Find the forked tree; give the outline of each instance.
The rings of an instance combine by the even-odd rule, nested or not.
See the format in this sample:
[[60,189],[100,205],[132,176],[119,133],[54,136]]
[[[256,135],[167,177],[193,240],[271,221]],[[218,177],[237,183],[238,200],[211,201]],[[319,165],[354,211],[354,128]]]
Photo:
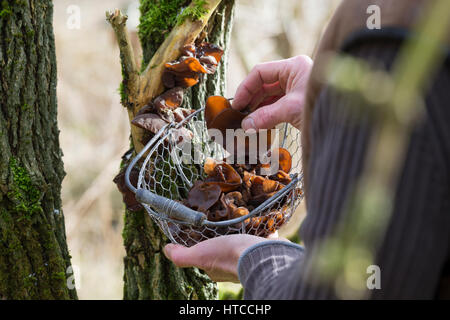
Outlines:
[[[121,88],[122,103],[128,112],[131,121],[139,111],[163,91],[161,78],[165,63],[177,59],[180,55],[180,50],[184,45],[192,43],[200,37],[225,49],[225,54],[215,74],[204,76],[198,84],[186,90],[184,97],[183,108],[198,108],[204,105],[206,98],[210,95],[225,95],[226,70],[227,66],[227,48],[229,43],[233,16],[234,0],[154,0],[140,0],[141,16],[139,34],[143,50],[142,68],[138,70],[133,49],[126,28],[126,17],[118,10],[107,14],[107,18],[115,31],[120,49],[123,77]],[[124,278],[124,299],[217,299],[218,291],[216,285],[201,271],[194,268],[180,269],[165,258],[162,250],[167,241],[164,235],[143,209],[128,206],[125,212],[125,223],[123,235],[126,250]],[[145,139],[143,130],[131,124],[131,150],[123,157],[122,174],[131,157],[142,149]],[[125,193],[121,175],[115,179]]]

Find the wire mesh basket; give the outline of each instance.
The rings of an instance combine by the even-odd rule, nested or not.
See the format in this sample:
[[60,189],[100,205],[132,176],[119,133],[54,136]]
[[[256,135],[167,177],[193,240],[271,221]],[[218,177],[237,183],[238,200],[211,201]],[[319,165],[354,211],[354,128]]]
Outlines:
[[[274,138],[275,144],[289,151],[292,158],[292,164],[287,181],[264,201],[244,207],[239,207],[239,190],[231,195],[224,192],[220,201],[224,203],[231,199],[233,207],[240,209],[241,215],[231,215],[229,211],[194,210],[185,203],[190,191],[196,185],[196,181],[203,181],[208,176],[205,172],[205,162],[211,158],[221,161],[227,157],[227,151],[211,137],[205,123],[205,108],[200,108],[178,123],[173,122],[160,129],[146,145],[142,151],[132,160],[125,173],[125,180],[129,189],[135,193],[136,200],[140,202],[151,217],[159,226],[171,242],[189,247],[207,239],[230,234],[249,234],[266,237],[277,230],[288,221],[303,198],[302,183],[300,136],[299,130],[286,123],[278,126]],[[139,175],[137,186],[133,186],[130,181],[130,172],[137,164],[139,168]]]

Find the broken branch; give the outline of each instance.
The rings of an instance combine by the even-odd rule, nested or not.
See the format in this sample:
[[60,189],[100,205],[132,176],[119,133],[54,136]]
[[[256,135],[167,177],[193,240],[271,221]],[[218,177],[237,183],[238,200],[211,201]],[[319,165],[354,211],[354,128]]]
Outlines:
[[121,55],[121,61],[123,69],[124,74],[124,78],[128,80],[126,85],[128,86],[128,91],[132,92],[134,87],[138,84],[139,80],[139,73],[137,69],[137,64],[134,56],[134,52],[127,29],[126,24],[128,17],[122,13],[118,8],[114,12],[106,11],[106,16],[107,20],[111,25],[115,33],[118,43]]

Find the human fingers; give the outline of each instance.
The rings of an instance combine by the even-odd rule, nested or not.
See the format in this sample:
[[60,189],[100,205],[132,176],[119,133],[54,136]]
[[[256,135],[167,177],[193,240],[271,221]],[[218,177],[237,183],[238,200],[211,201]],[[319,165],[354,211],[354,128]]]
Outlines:
[[259,92],[253,96],[253,97],[248,105],[250,110],[253,111],[258,108],[261,104],[261,103],[265,101],[270,97],[280,97],[284,95],[285,93],[281,86],[279,82],[275,82],[277,83],[269,84],[264,84]]
[[286,60],[281,60],[279,61],[268,62],[256,65],[245,79],[241,83],[238,88],[234,97],[232,107],[237,110],[241,110],[247,106],[251,101],[254,96],[262,89],[264,84],[271,84],[279,82],[281,74],[285,73],[287,64]]
[[191,267],[197,264],[197,262],[200,260],[193,256],[190,252],[189,248],[181,245],[175,244],[168,244],[164,247],[163,251],[166,257],[173,262],[176,266],[181,267]]
[[286,95],[272,104],[259,108],[252,113],[243,120],[241,126],[246,131],[251,129],[257,131],[261,129],[272,129],[278,124],[286,122],[291,124],[298,128],[300,127],[301,113],[304,102],[304,96],[300,94],[294,94]]
[[[237,281],[237,266],[239,257],[244,250],[254,244],[266,240],[265,238],[242,234],[223,236],[203,241],[189,248],[180,245],[170,244],[166,245],[163,251],[167,258],[179,267],[197,267],[206,271],[211,278],[216,281]],[[222,248],[219,250],[216,248]]]

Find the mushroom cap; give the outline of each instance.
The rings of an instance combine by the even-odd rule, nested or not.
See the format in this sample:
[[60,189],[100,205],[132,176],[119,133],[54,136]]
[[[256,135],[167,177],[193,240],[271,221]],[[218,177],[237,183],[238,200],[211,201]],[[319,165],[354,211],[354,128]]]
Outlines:
[[232,108],[229,100],[221,96],[210,96],[206,102],[205,115],[205,119],[208,129],[214,128],[220,130],[224,134],[226,133],[226,129],[236,129],[241,128],[241,124],[242,120],[246,117],[246,114],[233,109]]
[[[162,119],[160,115],[152,113],[146,113],[135,117],[131,122],[132,124],[145,130],[155,134],[159,132],[164,126],[169,123],[163,119]],[[191,140],[193,136],[193,132],[188,129],[184,127],[181,127],[177,129],[172,129],[172,134],[169,138],[176,143],[187,142]]]
[[197,110],[191,109],[181,108],[177,108],[177,109],[173,111],[174,118],[175,122],[179,123],[196,111]]
[[180,49],[182,57],[183,56],[188,56],[192,57],[196,55],[196,52],[197,50],[194,44],[187,44]]
[[209,57],[213,57],[216,62],[216,66],[220,62],[224,52],[225,51],[218,46],[210,43],[205,42],[200,44],[197,48],[197,55],[200,59],[202,58]]
[[[289,173],[292,167],[292,157],[289,151],[283,148],[278,148],[278,157],[279,155],[278,164],[279,170],[286,172],[284,173]],[[270,168],[271,164],[269,163],[267,164],[263,164],[259,167],[264,168]],[[269,157],[271,154],[271,150],[269,150],[268,153]]]
[[279,148],[278,150],[279,156],[279,163],[280,169],[286,173],[289,173],[292,167],[292,157],[289,151],[283,148]]
[[134,125],[151,132],[156,134],[156,133],[166,125],[167,125],[167,122],[160,117],[160,115],[152,113],[146,113],[137,116],[133,119],[131,123]]
[[183,99],[184,93],[183,88],[179,87],[175,87],[165,92],[154,100],[154,105],[158,112],[167,112],[167,110],[174,110],[181,106]]
[[292,180],[290,176],[285,172],[283,170],[279,170],[278,173],[277,173],[273,176],[270,178],[281,183],[285,185],[289,184]]
[[146,105],[139,110],[136,114],[136,116],[141,115],[147,113],[151,113],[155,111],[155,107],[154,107],[153,103],[150,103]]
[[177,74],[182,74],[188,72],[203,73],[207,73],[207,71],[201,64],[197,58],[193,57],[183,57],[179,60],[178,60],[171,62],[165,63],[165,66],[166,70],[170,71]]
[[236,190],[241,186],[242,180],[240,176],[232,166],[224,162],[205,162],[204,171],[209,175],[205,181],[206,182],[219,185],[223,193],[224,192],[228,192]]
[[247,187],[250,183],[249,191],[250,190],[251,197],[249,200],[250,204],[258,205],[260,204],[274,195],[285,186],[281,184],[281,183],[261,176],[253,175],[248,175],[243,179],[247,180]]
[[206,158],[204,165],[204,171],[208,176],[210,175],[214,175],[214,170],[217,164],[217,162],[215,159],[211,158]]
[[187,203],[191,208],[196,209],[202,212],[205,212],[213,206],[219,199],[221,195],[221,187],[215,184],[203,183],[196,183],[192,189],[189,192],[187,200]]
[[199,74],[194,72],[187,71],[182,73],[170,72],[172,71],[165,70],[162,75],[162,81],[163,83],[166,88],[172,88],[176,86],[179,86],[183,88],[187,88],[191,87],[195,85],[199,82]]

